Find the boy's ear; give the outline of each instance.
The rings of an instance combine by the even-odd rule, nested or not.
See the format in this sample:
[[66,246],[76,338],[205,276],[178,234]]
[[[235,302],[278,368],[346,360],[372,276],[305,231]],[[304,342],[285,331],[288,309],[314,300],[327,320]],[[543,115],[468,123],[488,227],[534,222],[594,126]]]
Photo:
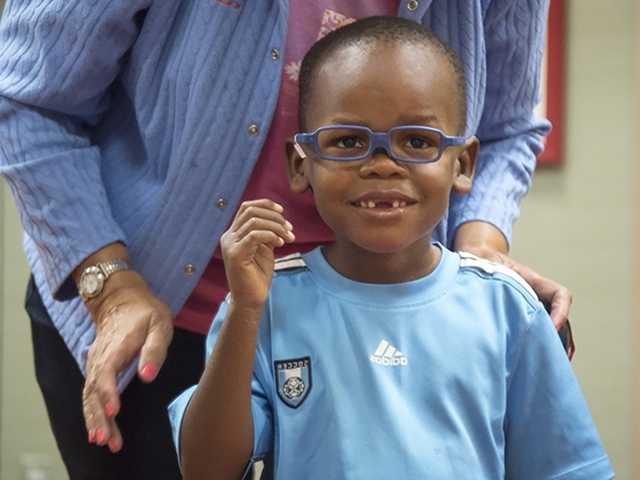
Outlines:
[[471,190],[473,178],[475,170],[476,161],[479,150],[479,140],[474,136],[469,138],[460,151],[456,159],[455,172],[455,176],[453,185],[453,189],[456,193],[465,194]]
[[307,159],[302,157],[294,147],[293,139],[289,138],[286,143],[286,150],[288,166],[288,172],[289,184],[292,191],[296,193],[302,193],[311,187],[305,171],[305,164]]

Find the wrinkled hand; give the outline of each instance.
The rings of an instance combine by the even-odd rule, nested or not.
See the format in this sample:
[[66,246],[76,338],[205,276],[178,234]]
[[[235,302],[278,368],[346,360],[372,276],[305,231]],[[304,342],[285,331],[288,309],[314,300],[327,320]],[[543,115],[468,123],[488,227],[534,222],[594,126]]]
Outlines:
[[293,242],[295,238],[292,232],[293,227],[282,215],[283,207],[267,198],[242,203],[230,227],[222,236],[220,242],[229,289],[234,302],[245,308],[261,310],[266,301],[274,267],[274,248]]
[[561,331],[564,327],[568,336],[567,353],[571,360],[575,352],[575,347],[568,322],[569,318],[569,314],[572,302],[572,294],[567,288],[551,279],[542,276],[530,268],[514,260],[505,254],[488,247],[469,247],[464,249],[473,254],[491,261],[502,264],[510,268],[520,275],[532,288],[548,309],[556,330]]
[[152,294],[142,277],[133,270],[114,273],[105,286],[105,289],[98,299],[88,301],[87,305],[96,326],[96,338],[88,353],[85,384],[83,392],[83,411],[89,442],[102,446],[107,445],[112,452],[120,451],[123,443],[123,438],[115,420],[120,408],[120,399],[117,389],[116,375],[122,371],[139,355],[138,374],[142,381],[149,382],[154,380],[166,357],[167,350],[173,336],[173,324],[169,308]]

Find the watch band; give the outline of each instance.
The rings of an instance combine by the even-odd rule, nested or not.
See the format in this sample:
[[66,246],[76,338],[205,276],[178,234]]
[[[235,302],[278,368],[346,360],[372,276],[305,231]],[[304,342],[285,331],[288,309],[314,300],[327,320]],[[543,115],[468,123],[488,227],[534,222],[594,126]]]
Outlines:
[[127,261],[119,259],[120,260],[116,260],[100,263],[96,265],[100,268],[105,276],[105,280],[112,274],[118,271],[127,270],[131,269],[130,265]]

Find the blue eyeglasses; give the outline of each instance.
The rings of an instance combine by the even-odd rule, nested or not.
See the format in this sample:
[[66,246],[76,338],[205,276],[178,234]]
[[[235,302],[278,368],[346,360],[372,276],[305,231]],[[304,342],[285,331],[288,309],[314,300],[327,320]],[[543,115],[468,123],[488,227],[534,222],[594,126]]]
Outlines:
[[330,125],[321,127],[310,133],[299,133],[294,136],[294,147],[302,158],[308,157],[302,146],[309,145],[316,156],[323,159],[344,162],[363,160],[379,150],[383,150],[393,161],[409,163],[431,163],[438,160],[447,147],[464,145],[468,137],[449,136],[437,128],[410,125],[396,126],[385,132],[375,132],[365,126],[353,125]]

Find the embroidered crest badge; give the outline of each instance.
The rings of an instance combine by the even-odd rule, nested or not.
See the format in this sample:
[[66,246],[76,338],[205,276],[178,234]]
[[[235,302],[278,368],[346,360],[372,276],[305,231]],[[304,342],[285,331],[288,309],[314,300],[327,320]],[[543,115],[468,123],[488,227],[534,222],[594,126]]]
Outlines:
[[275,370],[277,393],[281,400],[287,405],[292,408],[298,408],[304,401],[307,397],[311,389],[312,385],[311,365],[310,356],[301,358],[284,360],[274,362]]

